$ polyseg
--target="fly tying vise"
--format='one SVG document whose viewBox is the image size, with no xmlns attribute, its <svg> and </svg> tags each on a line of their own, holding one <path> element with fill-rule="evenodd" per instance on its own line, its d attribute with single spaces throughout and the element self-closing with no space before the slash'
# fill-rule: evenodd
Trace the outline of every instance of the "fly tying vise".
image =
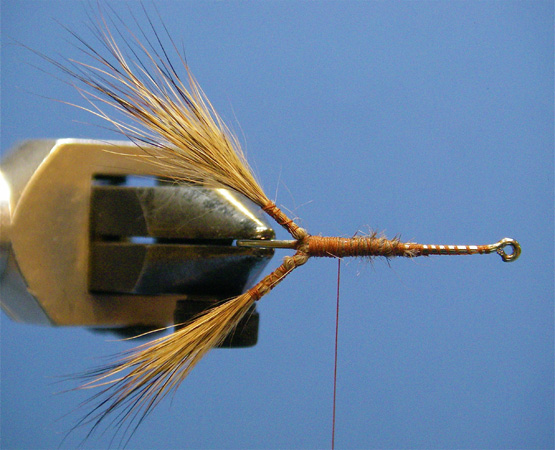
<svg viewBox="0 0 555 450">
<path fill-rule="evenodd" d="M 268 198 L 256 180 L 236 138 L 221 119 L 192 75 L 186 62 L 165 30 L 187 78 L 182 79 L 161 43 L 160 36 L 150 22 L 155 39 L 142 42 L 132 32 L 122 48 L 116 41 L 105 18 L 101 16 L 92 29 L 101 48 L 97 49 L 70 30 L 92 62 L 66 61 L 62 63 L 41 55 L 79 83 L 76 88 L 89 103 L 89 107 L 77 106 L 108 122 L 136 145 L 135 157 L 148 162 L 159 177 L 188 184 L 235 191 L 252 201 L 292 236 L 293 240 L 254 239 L 238 239 L 236 245 L 240 247 L 295 249 L 294 255 L 285 257 L 282 264 L 245 292 L 212 308 L 180 327 L 170 335 L 155 339 L 128 352 L 113 365 L 92 373 L 81 389 L 98 388 L 108 397 L 82 419 L 81 424 L 92 423 L 93 430 L 108 415 L 121 408 L 119 419 L 141 419 L 170 392 L 176 389 L 205 354 L 224 340 L 251 309 L 252 305 L 271 290 L 296 268 L 304 264 L 312 257 L 414 257 L 434 255 L 464 255 L 498 253 L 505 262 L 516 261 L 521 251 L 518 241 L 506 238 L 491 245 L 427 245 L 390 240 L 375 234 L 350 238 L 312 236 L 292 220 Z M 107 105 L 125 119 L 114 118 L 103 111 Z M 129 61 L 128 54 L 138 59 Z"/>
</svg>

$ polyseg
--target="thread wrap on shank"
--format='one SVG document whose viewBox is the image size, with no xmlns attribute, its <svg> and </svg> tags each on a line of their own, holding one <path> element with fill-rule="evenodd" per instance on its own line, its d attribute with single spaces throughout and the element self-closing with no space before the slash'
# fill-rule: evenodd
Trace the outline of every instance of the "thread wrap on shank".
<svg viewBox="0 0 555 450">
<path fill-rule="evenodd" d="M 311 257 L 365 257 L 382 256 L 387 258 L 392 257 L 413 257 L 433 255 L 462 255 L 483 254 L 492 252 L 492 246 L 486 245 L 473 246 L 465 245 L 429 245 L 414 243 L 403 243 L 396 239 L 389 240 L 388 238 L 374 236 L 348 238 L 313 236 L 309 236 L 303 241 L 308 245 L 307 254 Z"/>
<path fill-rule="evenodd" d="M 401 243 L 396 239 L 391 240 L 381 237 L 372 236 L 347 238 L 314 236 L 307 237 L 308 245 L 308 255 L 312 257 L 361 257 L 382 256 L 386 257 L 407 256 L 413 256 L 414 254 L 405 244 Z"/>
</svg>

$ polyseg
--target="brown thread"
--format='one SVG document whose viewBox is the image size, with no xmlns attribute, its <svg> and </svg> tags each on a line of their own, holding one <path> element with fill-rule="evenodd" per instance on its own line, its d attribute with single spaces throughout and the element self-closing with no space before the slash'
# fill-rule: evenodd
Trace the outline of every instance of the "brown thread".
<svg viewBox="0 0 555 450">
<path fill-rule="evenodd" d="M 364 237 L 342 238 L 334 237 L 310 236 L 305 239 L 308 241 L 308 255 L 312 257 L 352 257 L 375 256 L 391 257 L 398 256 L 413 256 L 410 250 L 396 239 L 391 240 L 381 237 L 372 236 Z"/>
<path fill-rule="evenodd" d="M 427 245 L 412 243 L 404 244 L 407 249 L 412 252 L 413 256 L 445 255 L 462 255 L 483 254 L 490 253 L 491 251 L 488 245 L 471 246 L 463 245 L 442 245 L 444 246 L 436 245 Z"/>
<path fill-rule="evenodd" d="M 411 257 L 449 254 L 460 255 L 492 252 L 489 245 L 478 246 L 462 246 L 458 245 L 452 246 L 426 245 L 414 243 L 401 243 L 398 238 L 390 239 L 383 237 L 377 237 L 375 233 L 370 236 L 361 237 L 357 236 L 350 238 L 311 236 L 302 228 L 298 226 L 281 211 L 274 203 L 270 202 L 262 209 L 286 229 L 297 239 L 296 252 L 294 256 L 284 258 L 283 263 L 248 291 L 248 293 L 254 300 L 258 300 L 269 292 L 297 267 L 306 263 L 310 257 L 369 257 L 380 256 L 388 258 L 393 257 Z"/>
<path fill-rule="evenodd" d="M 285 257 L 282 264 L 271 273 L 265 277 L 253 287 L 247 292 L 255 301 L 261 298 L 269 292 L 296 268 L 306 263 L 309 257 L 303 250 L 299 250 L 293 256 Z"/>
<path fill-rule="evenodd" d="M 380 256 L 388 258 L 391 257 L 411 257 L 435 255 L 462 255 L 483 254 L 491 252 L 490 246 L 486 245 L 475 246 L 449 245 L 426 245 L 414 243 L 402 243 L 397 239 L 390 240 L 386 238 L 373 236 L 348 238 L 313 236 L 308 236 L 302 241 L 307 246 L 306 253 L 311 257 L 367 257 Z"/>
<path fill-rule="evenodd" d="M 305 229 L 301 228 L 280 209 L 275 203 L 270 201 L 269 203 L 262 208 L 266 213 L 272 217 L 275 221 L 286 229 L 295 239 L 300 240 L 306 237 L 308 234 Z"/>
</svg>

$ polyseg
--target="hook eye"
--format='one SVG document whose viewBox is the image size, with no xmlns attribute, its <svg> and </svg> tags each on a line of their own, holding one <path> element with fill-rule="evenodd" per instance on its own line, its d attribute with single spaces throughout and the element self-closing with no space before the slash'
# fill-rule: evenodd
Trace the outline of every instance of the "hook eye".
<svg viewBox="0 0 555 450">
<path fill-rule="evenodd" d="M 521 249 L 520 245 L 516 240 L 509 238 L 504 238 L 496 244 L 496 251 L 501 257 L 504 262 L 511 262 L 515 261 L 519 257 L 521 253 Z M 512 251 L 508 254 L 505 250 L 506 247 L 511 247 Z"/>
</svg>

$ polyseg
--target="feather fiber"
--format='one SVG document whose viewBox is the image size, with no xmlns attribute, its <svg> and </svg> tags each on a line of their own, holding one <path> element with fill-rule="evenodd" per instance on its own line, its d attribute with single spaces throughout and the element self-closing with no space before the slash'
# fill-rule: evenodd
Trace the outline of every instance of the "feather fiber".
<svg viewBox="0 0 555 450">
<path fill-rule="evenodd" d="M 125 422 L 129 427 L 134 422 L 136 428 L 147 414 L 168 394 L 176 389 L 201 359 L 213 348 L 219 345 L 234 329 L 255 301 L 248 292 L 221 304 L 201 314 L 180 329 L 167 336 L 159 338 L 130 350 L 112 365 L 95 370 L 84 376 L 91 380 L 77 389 L 87 389 L 102 388 L 89 401 L 98 401 L 98 405 L 81 420 L 77 426 L 93 424 L 89 433 L 93 432 L 108 415 L 116 412 L 114 424 L 120 428 Z"/>
<path fill-rule="evenodd" d="M 268 204 L 269 200 L 256 180 L 237 139 L 218 114 L 193 76 L 185 59 L 177 49 L 171 37 L 167 34 L 179 62 L 178 67 L 172 63 L 156 29 L 152 26 L 155 39 L 152 43 L 143 32 L 145 45 L 126 27 L 128 34 L 123 40 L 123 47 L 119 46 L 104 17 L 100 15 L 92 29 L 103 50 L 96 50 L 73 31 L 67 30 L 82 44 L 82 51 L 93 61 L 85 62 L 70 60 L 64 65 L 54 62 L 57 66 L 80 82 L 75 88 L 88 100 L 90 108 L 80 107 L 105 120 L 143 149 L 142 155 L 156 167 L 159 175 L 180 181 L 207 186 L 229 188 L 242 194 L 261 207 Z M 117 114 L 109 115 L 103 110 L 107 107 Z M 182 78 L 177 68 L 181 68 Z M 122 119 L 115 119 L 118 114 Z"/>
</svg>

